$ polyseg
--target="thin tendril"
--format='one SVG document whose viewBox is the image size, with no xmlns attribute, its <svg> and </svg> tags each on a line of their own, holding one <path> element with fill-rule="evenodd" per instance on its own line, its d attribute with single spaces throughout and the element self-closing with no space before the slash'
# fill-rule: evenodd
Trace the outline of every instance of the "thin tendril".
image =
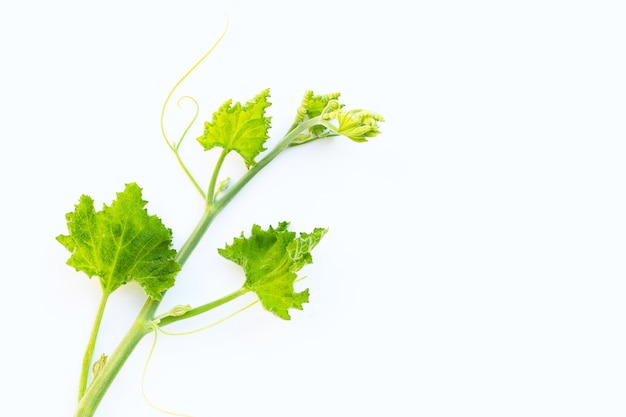
<svg viewBox="0 0 626 417">
<path fill-rule="evenodd" d="M 218 39 L 206 53 L 183 75 L 172 88 L 168 94 L 163 104 L 160 117 L 160 124 L 162 135 L 166 142 L 169 147 L 173 150 L 177 147 L 168 139 L 164 126 L 164 116 L 166 108 L 174 92 L 185 79 L 208 57 L 223 39 L 228 29 L 229 24 L 229 20 L 227 16 L 226 24 L 222 33 Z"/>
<path fill-rule="evenodd" d="M 261 301 L 258 299 L 222 318 L 208 325 L 191 331 L 181 332 L 169 332 L 162 329 L 158 324 L 158 320 L 152 321 L 149 324 L 153 331 L 154 336 L 153 341 L 144 366 L 141 379 L 141 390 L 145 401 L 154 409 L 165 414 L 181 417 L 194 417 L 189 415 L 171 412 L 163 409 L 155 405 L 148 397 L 145 390 L 145 379 L 149 363 L 150 362 L 154 352 L 159 332 L 168 336 L 181 336 L 194 334 L 214 327 L 243 312 Z M 302 277 L 298 277 L 294 282 L 298 282 L 304 280 L 306 276 Z"/>
<path fill-rule="evenodd" d="M 150 407 L 162 413 L 174 416 L 183 417 L 192 417 L 190 415 L 172 412 L 161 408 L 155 405 L 148 397 L 145 390 L 145 378 L 147 371 L 148 366 L 154 352 L 157 340 L 158 332 L 157 333 L 158 326 L 153 322 L 151 322 L 150 325 L 152 327 L 154 335 L 153 342 L 150 349 L 148 356 L 146 360 L 142 374 L 141 381 L 141 389 L 143 397 Z"/>
<path fill-rule="evenodd" d="M 146 393 L 145 386 L 145 382 L 148 366 L 152 358 L 156 345 L 158 336 L 158 332 L 171 336 L 179 336 L 188 335 L 203 331 L 222 323 L 240 313 L 246 310 L 259 302 L 259 300 L 257 300 L 215 322 L 201 328 L 192 331 L 176 333 L 167 332 L 160 328 L 155 320 L 149 323 L 149 324 L 153 331 L 154 336 L 143 370 L 141 380 L 141 389 L 143 397 L 150 407 L 162 413 L 174 416 L 183 417 L 194 417 L 189 415 L 169 411 L 159 407 L 150 400 Z"/>
<path fill-rule="evenodd" d="M 188 99 L 192 101 L 195 107 L 195 112 L 193 118 L 187 126 L 178 142 L 170 141 L 165 131 L 164 122 L 165 111 L 170 100 L 173 94 L 182 82 L 204 61 L 223 39 L 228 29 L 229 21 L 227 15 L 225 28 L 218 39 L 206 53 L 179 79 L 169 92 L 163 104 L 160 116 L 160 127 L 162 135 L 167 145 L 173 152 L 179 164 L 195 188 L 205 201 L 207 197 L 204 192 L 183 161 L 178 150 L 187 134 L 190 129 L 197 119 L 200 107 L 197 101 L 192 96 L 182 96 L 177 102 L 179 108 L 181 107 L 181 103 L 184 99 Z"/>
<path fill-rule="evenodd" d="M 196 121 L 199 114 L 200 106 L 196 99 L 190 96 L 183 96 L 178 100 L 177 104 L 179 108 L 182 108 L 181 104 L 183 100 L 188 99 L 186 100 L 191 100 L 194 105 L 195 109 L 195 113 L 192 119 L 182 134 L 180 139 L 177 144 L 172 144 L 177 151 L 187 134 L 190 129 Z"/>
</svg>

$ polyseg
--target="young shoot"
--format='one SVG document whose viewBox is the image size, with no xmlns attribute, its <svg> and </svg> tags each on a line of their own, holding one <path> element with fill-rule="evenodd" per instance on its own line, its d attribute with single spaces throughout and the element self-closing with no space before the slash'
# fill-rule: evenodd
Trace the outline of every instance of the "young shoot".
<svg viewBox="0 0 626 417">
<path fill-rule="evenodd" d="M 211 327 L 257 303 L 280 319 L 290 320 L 293 309 L 301 310 L 309 300 L 309 289 L 296 291 L 293 284 L 302 278 L 297 274 L 308 264 L 313 263 L 312 251 L 328 230 L 320 226 L 311 231 L 298 233 L 289 230 L 290 222 L 282 221 L 274 226 L 251 225 L 249 233 L 242 233 L 216 251 L 224 258 L 241 266 L 243 275 L 241 287 L 229 293 L 196 306 L 185 304 L 175 306 L 160 315 L 156 312 L 167 296 L 167 291 L 181 279 L 193 279 L 182 275 L 185 264 L 215 219 L 258 173 L 288 149 L 315 141 L 343 136 L 355 142 L 364 142 L 378 135 L 383 116 L 363 109 L 346 109 L 338 93 L 319 95 L 307 90 L 296 112 L 295 121 L 273 148 L 266 148 L 272 118 L 266 114 L 270 105 L 270 90 L 265 88 L 243 104 L 229 99 L 216 110 L 197 133 L 198 151 L 220 153 L 204 187 L 190 172 L 178 151 L 200 115 L 200 106 L 193 97 L 185 96 L 178 100 L 192 103 L 196 109 L 194 115 L 178 140 L 170 140 L 164 129 L 165 110 L 176 89 L 217 46 L 225 34 L 225 29 L 219 39 L 201 59 L 192 66 L 174 86 L 165 99 L 160 120 L 163 137 L 191 183 L 201 196 L 204 211 L 195 228 L 178 250 L 172 246 L 172 232 L 156 215 L 149 213 L 140 186 L 135 183 L 126 184 L 113 201 L 96 211 L 93 199 L 86 195 L 80 197 L 72 212 L 66 214 L 67 232 L 56 238 L 70 253 L 67 264 L 90 278 L 96 277 L 102 291 L 101 302 L 96 308 L 94 323 L 83 358 L 78 387 L 78 402 L 75 417 L 93 417 L 101 401 L 123 366 L 140 341 L 149 334 L 165 333 L 164 327 L 200 315 L 227 304 L 245 294 L 255 293 L 257 301 L 204 328 Z M 130 282 L 138 283 L 145 291 L 145 301 L 134 321 L 113 351 L 102 355 L 94 361 L 94 354 L 107 303 L 117 289 Z M 224 158 L 231 153 L 240 156 L 247 169 L 239 178 L 220 178 Z"/>
</svg>

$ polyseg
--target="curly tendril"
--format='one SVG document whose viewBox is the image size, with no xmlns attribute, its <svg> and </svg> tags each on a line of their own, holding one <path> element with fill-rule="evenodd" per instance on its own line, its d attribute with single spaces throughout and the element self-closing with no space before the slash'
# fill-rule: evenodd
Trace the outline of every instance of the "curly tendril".
<svg viewBox="0 0 626 417">
<path fill-rule="evenodd" d="M 162 106 L 160 117 L 160 127 L 162 135 L 167 145 L 173 152 L 179 164 L 195 188 L 200 194 L 204 201 L 206 199 L 206 195 L 203 190 L 184 163 L 179 153 L 179 149 L 184 139 L 189 131 L 196 121 L 199 114 L 200 108 L 199 104 L 192 96 L 184 96 L 178 99 L 177 105 L 180 109 L 184 100 L 189 100 L 193 103 L 195 110 L 193 117 L 183 132 L 180 138 L 177 142 L 169 139 L 165 130 L 164 122 L 165 112 L 170 100 L 174 93 L 183 81 L 208 57 L 221 42 L 225 36 L 227 32 L 229 24 L 229 20 L 226 16 L 226 24 L 220 36 L 206 53 L 179 79 L 169 92 Z"/>
<path fill-rule="evenodd" d="M 224 29 L 220 36 L 207 52 L 177 81 L 168 94 L 163 104 L 161 113 L 160 117 L 160 121 L 161 131 L 164 138 L 170 148 L 172 149 L 173 145 L 169 140 L 165 131 L 164 124 L 164 116 L 166 108 L 172 96 L 176 90 L 185 79 L 208 57 L 221 42 L 225 36 L 227 32 L 229 24 L 229 20 L 227 16 L 226 24 Z"/>
<path fill-rule="evenodd" d="M 196 99 L 191 96 L 182 96 L 177 102 L 177 106 L 182 109 L 182 102 L 185 100 L 189 100 L 193 103 L 195 110 L 194 116 L 192 118 L 187 127 L 182 134 L 181 137 L 177 143 L 170 144 L 177 150 L 178 150 L 183 141 L 187 134 L 190 129 L 195 123 L 199 114 L 200 108 L 199 104 Z"/>
<path fill-rule="evenodd" d="M 337 99 L 331 99 L 331 101 L 330 99 L 323 110 L 322 109 L 321 115 L 322 119 L 327 120 L 333 119 L 336 118 L 337 112 L 342 107 Z"/>
</svg>

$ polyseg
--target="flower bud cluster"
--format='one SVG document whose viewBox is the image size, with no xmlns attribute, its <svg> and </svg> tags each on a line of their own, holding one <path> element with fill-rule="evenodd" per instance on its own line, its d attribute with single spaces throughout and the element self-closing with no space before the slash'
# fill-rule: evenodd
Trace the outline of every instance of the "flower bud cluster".
<svg viewBox="0 0 626 417">
<path fill-rule="evenodd" d="M 346 111 L 339 111 L 337 115 L 337 121 L 339 126 L 336 132 L 358 142 L 365 142 L 368 138 L 376 136 L 380 133 L 379 126 L 379 122 L 384 122 L 384 118 L 379 114 L 369 111 L 361 109 Z"/>
</svg>

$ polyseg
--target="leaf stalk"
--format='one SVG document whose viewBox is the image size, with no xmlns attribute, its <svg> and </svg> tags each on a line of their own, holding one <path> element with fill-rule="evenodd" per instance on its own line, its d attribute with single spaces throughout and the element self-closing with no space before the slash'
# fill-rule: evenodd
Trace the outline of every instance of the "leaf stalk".
<svg viewBox="0 0 626 417">
<path fill-rule="evenodd" d="M 96 342 L 109 294 L 104 289 L 102 295 L 94 322 L 89 340 L 84 354 L 79 382 L 78 400 L 80 401 L 86 391 L 89 378 L 89 374 L 93 357 Z"/>
</svg>

